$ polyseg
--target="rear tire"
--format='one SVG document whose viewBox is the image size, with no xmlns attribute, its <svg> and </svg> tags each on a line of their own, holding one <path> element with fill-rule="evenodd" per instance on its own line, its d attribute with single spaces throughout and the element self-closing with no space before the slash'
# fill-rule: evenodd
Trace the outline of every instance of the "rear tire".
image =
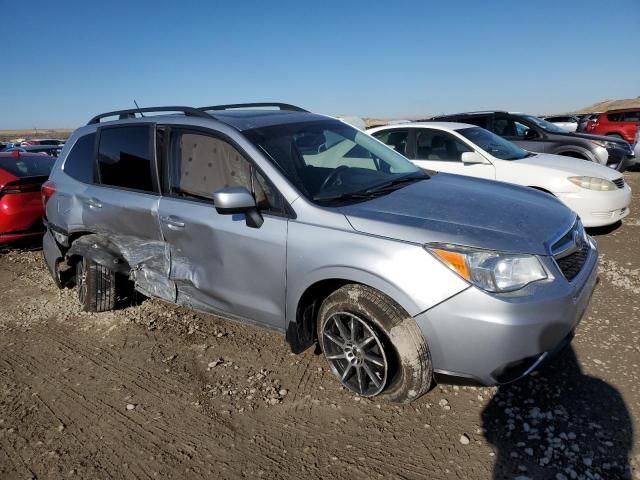
<svg viewBox="0 0 640 480">
<path fill-rule="evenodd" d="M 100 265 L 89 259 L 83 257 L 76 265 L 76 284 L 78 291 L 78 297 L 83 311 L 96 312 L 103 312 L 115 309 L 116 299 L 116 283 L 115 272 L 104 266 Z"/>
<path fill-rule="evenodd" d="M 430 352 L 421 331 L 414 320 L 398 304 L 378 291 L 364 285 L 350 284 L 342 287 L 327 297 L 321 306 L 318 317 L 318 337 L 320 345 L 331 369 L 343 386 L 363 397 L 371 397 L 380 395 L 391 401 L 409 403 L 427 392 L 431 388 L 433 373 Z"/>
</svg>

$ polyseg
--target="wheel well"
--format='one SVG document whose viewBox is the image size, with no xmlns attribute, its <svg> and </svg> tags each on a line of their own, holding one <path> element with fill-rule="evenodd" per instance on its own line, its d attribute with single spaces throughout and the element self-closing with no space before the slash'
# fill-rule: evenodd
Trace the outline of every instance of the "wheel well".
<svg viewBox="0 0 640 480">
<path fill-rule="evenodd" d="M 317 315 L 321 304 L 329 295 L 343 286 L 350 283 L 356 283 L 343 279 L 327 279 L 318 282 L 307 288 L 300 298 L 297 305 L 295 322 L 289 322 L 286 333 L 286 337 L 291 349 L 295 353 L 300 353 L 312 345 L 316 340 L 316 329 Z"/>
</svg>

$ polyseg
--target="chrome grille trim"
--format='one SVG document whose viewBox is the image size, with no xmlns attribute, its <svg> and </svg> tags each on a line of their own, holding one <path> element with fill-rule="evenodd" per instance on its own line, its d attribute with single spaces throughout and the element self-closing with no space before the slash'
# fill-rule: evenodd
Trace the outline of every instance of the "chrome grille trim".
<svg viewBox="0 0 640 480">
<path fill-rule="evenodd" d="M 552 245 L 552 254 L 555 262 L 562 273 L 569 282 L 573 281 L 578 275 L 582 269 L 589 255 L 590 249 L 590 243 L 587 235 L 579 219 L 576 220 L 571 229 L 556 242 Z"/>
</svg>

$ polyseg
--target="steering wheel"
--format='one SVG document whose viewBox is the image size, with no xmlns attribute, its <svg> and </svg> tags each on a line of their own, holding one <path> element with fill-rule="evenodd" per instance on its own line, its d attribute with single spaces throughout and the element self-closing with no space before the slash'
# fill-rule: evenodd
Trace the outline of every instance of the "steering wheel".
<svg viewBox="0 0 640 480">
<path fill-rule="evenodd" d="M 342 165 L 332 171 L 325 179 L 321 185 L 318 191 L 320 192 L 330 185 L 332 185 L 337 179 L 340 174 L 340 173 L 349 168 L 348 166 Z"/>
</svg>

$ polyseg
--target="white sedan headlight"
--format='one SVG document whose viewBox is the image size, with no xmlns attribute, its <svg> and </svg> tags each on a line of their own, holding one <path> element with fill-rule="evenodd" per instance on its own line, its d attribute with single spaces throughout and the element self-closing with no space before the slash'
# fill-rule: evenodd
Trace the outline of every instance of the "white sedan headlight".
<svg viewBox="0 0 640 480">
<path fill-rule="evenodd" d="M 547 273 L 536 256 L 531 255 L 503 253 L 451 245 L 438 245 L 426 245 L 427 250 L 433 254 L 442 262 L 466 280 L 484 290 L 491 292 L 506 292 L 520 289 L 533 282 L 546 279 Z"/>
<path fill-rule="evenodd" d="M 605 179 L 596 177 L 582 176 L 576 176 L 574 177 L 569 177 L 568 180 L 578 186 L 589 190 L 604 191 L 612 191 L 617 189 L 616 185 L 612 181 Z"/>
</svg>

